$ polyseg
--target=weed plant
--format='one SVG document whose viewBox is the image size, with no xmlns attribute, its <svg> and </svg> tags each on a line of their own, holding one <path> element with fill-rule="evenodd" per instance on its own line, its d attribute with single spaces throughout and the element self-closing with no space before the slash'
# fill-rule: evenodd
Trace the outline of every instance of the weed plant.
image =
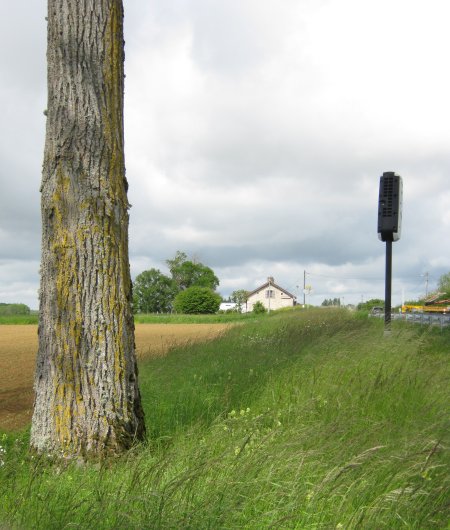
<svg viewBox="0 0 450 530">
<path fill-rule="evenodd" d="M 81 464 L 28 456 L 28 433 L 3 434 L 0 444 L 0 526 L 16 528 L 149 529 L 265 529 L 447 529 L 449 513 L 449 365 L 450 333 L 394 321 L 391 337 L 383 337 L 383 323 L 377 319 L 357 318 L 344 311 L 312 310 L 305 312 L 285 313 L 246 322 L 215 341 L 173 350 L 167 357 L 144 362 L 140 368 L 140 379 L 149 435 L 148 442 L 132 449 L 125 457 L 95 463 Z"/>
</svg>

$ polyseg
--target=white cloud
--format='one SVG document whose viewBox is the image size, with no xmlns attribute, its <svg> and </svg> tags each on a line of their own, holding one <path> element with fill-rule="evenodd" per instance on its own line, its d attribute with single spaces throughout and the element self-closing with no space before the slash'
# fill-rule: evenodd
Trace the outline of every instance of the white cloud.
<svg viewBox="0 0 450 530">
<path fill-rule="evenodd" d="M 431 282 L 450 269 L 450 252 L 446 243 L 450 206 L 448 176 L 450 169 L 450 74 L 445 66 L 450 34 L 446 29 L 450 8 L 446 0 L 366 0 L 253 0 L 208 2 L 204 0 L 142 3 L 125 0 L 126 78 L 125 134 L 127 174 L 131 188 L 130 255 L 133 276 L 150 267 L 165 269 L 165 261 L 179 249 L 195 255 L 214 269 L 221 281 L 220 291 L 225 295 L 238 288 L 252 289 L 271 275 L 286 289 L 301 291 L 304 270 L 311 274 L 312 302 L 320 304 L 323 299 L 342 295 L 347 303 L 384 295 L 384 245 L 378 241 L 376 231 L 378 180 L 383 171 L 396 171 L 404 177 L 404 218 L 402 240 L 394 245 L 394 299 L 417 296 L 424 289 L 423 274 L 428 271 Z M 45 94 L 45 2 L 36 0 L 30 7 L 26 36 L 13 27 L 23 21 L 19 4 L 10 4 L 11 19 L 1 21 L 2 69 L 1 95 L 6 104 L 0 146 L 0 175 L 2 190 L 0 214 L 1 257 L 23 263 L 39 260 L 39 181 L 43 146 Z M 0 278 L 0 293 L 13 294 L 10 268 Z M 36 274 L 28 270 L 20 280 L 37 286 Z M 16 291 L 17 302 L 27 296 L 19 286 Z"/>
</svg>

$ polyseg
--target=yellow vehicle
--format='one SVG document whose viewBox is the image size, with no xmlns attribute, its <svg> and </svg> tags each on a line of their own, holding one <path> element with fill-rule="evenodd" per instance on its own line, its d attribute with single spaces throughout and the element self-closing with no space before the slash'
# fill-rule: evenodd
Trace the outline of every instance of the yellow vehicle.
<svg viewBox="0 0 450 530">
<path fill-rule="evenodd" d="M 407 305 L 402 305 L 401 311 L 403 312 L 401 313 L 419 312 L 423 312 L 423 306 L 419 305 L 415 305 L 405 304 Z"/>
<path fill-rule="evenodd" d="M 448 304 L 450 303 L 450 299 L 443 300 L 439 300 L 443 293 L 437 293 L 431 297 L 426 300 L 423 305 L 416 305 L 408 304 L 402 305 L 402 313 L 450 313 L 450 307 Z"/>
<path fill-rule="evenodd" d="M 422 305 L 413 305 L 407 304 L 402 306 L 402 313 L 450 313 L 450 306 Z"/>
</svg>

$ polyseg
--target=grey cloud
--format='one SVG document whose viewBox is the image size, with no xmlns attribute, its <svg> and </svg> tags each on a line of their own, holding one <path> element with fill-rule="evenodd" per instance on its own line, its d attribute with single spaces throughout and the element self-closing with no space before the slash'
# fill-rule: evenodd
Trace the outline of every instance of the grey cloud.
<svg viewBox="0 0 450 530">
<path fill-rule="evenodd" d="M 309 32 L 318 25 L 318 4 L 326 19 L 331 2 L 304 1 L 250 0 L 211 3 L 205 0 L 139 3 L 126 0 L 126 157 L 131 208 L 130 227 L 130 252 L 133 274 L 141 272 L 140 268 L 155 266 L 164 270 L 164 261 L 182 249 L 219 271 L 224 289 L 247 288 L 273 273 L 285 288 L 296 288 L 305 269 L 315 272 L 313 302 L 318 303 L 335 291 L 358 302 L 362 295 L 383 294 L 383 283 L 363 280 L 383 275 L 384 246 L 376 236 L 378 180 L 383 171 L 398 171 L 404 178 L 405 192 L 403 237 L 393 248 L 396 298 L 402 287 L 411 294 L 423 286 L 421 276 L 427 270 L 435 282 L 446 269 L 450 257 L 446 241 L 449 225 L 446 197 L 450 164 L 445 124 L 449 122 L 447 101 L 432 87 L 410 85 L 405 95 L 397 83 L 391 95 L 375 73 L 389 72 L 388 65 L 377 71 L 373 60 L 379 56 L 379 48 L 364 40 L 364 27 L 358 27 L 359 44 L 356 48 L 346 27 L 335 43 L 326 42 L 326 27 L 320 29 L 320 42 Z M 21 3 L 10 3 L 8 16 L 0 20 L 2 82 L 0 92 L 4 105 L 0 135 L 0 257 L 16 264 L 38 261 L 40 236 L 39 187 L 45 124 L 45 1 L 29 1 L 25 20 Z M 38 285 L 35 265 L 13 280 L 11 267 L 2 269 L 6 294 L 25 297 L 28 283 Z M 389 2 L 377 3 L 377 11 L 398 20 Z M 423 40 L 431 80 L 435 51 Z M 442 94 L 447 83 L 441 65 L 436 73 Z M 366 63 L 357 57 L 360 48 L 369 52 Z M 360 282 L 338 280 L 348 272 Z M 337 54 L 348 46 L 353 58 Z M 339 22 L 345 25 L 344 5 Z M 399 27 L 398 40 L 404 28 Z"/>
<path fill-rule="evenodd" d="M 225 73 L 242 74 L 248 75 L 250 70 L 256 67 L 264 55 L 267 45 L 263 40 L 263 36 L 255 26 L 255 18 L 246 16 L 245 9 L 246 2 L 235 3 L 231 2 L 225 2 L 213 4 L 206 2 L 202 2 L 202 6 L 193 13 L 193 54 L 194 58 L 202 69 L 220 71 Z"/>
<path fill-rule="evenodd" d="M 28 3 L 26 17 L 22 8 L 9 6 L 7 14 L 3 14 L 0 21 L 1 44 L 3 52 L 0 58 L 0 66 L 3 72 L 0 93 L 4 106 L 2 112 L 2 126 L 0 132 L 0 257 L 12 259 L 38 259 L 40 238 L 39 187 L 45 120 L 43 113 L 45 106 L 45 25 L 46 7 L 44 2 L 33 1 Z"/>
<path fill-rule="evenodd" d="M 0 28 L 2 47 L 2 53 L 0 57 L 0 66 L 3 73 L 2 78 L 2 87 L 8 86 L 20 92 L 26 91 L 33 92 L 41 90 L 45 85 L 45 77 L 46 71 L 45 67 L 46 25 L 45 18 L 47 14 L 46 3 L 42 0 L 30 0 L 26 6 L 26 13 L 22 6 L 7 5 L 3 11 L 0 21 Z M 21 104 L 19 99 L 16 104 Z"/>
<path fill-rule="evenodd" d="M 0 259 L 0 301 L 12 303 L 18 302 L 25 303 L 33 309 L 37 309 L 38 305 L 37 298 L 38 292 L 38 279 L 39 261 L 27 259 L 25 260 L 19 258 L 17 259 Z"/>
</svg>

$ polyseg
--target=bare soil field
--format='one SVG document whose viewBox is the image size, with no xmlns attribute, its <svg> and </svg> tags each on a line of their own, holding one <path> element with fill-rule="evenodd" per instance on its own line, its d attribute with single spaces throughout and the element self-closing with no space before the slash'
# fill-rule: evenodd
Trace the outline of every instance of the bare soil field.
<svg viewBox="0 0 450 530">
<path fill-rule="evenodd" d="M 0 325 L 0 430 L 17 430 L 27 425 L 31 419 L 33 400 L 33 377 L 35 365 L 35 358 L 38 344 L 37 325 Z M 229 328 L 230 324 L 136 324 L 136 345 L 138 359 L 143 359 L 147 357 L 164 355 L 171 347 L 213 339 Z"/>
</svg>

